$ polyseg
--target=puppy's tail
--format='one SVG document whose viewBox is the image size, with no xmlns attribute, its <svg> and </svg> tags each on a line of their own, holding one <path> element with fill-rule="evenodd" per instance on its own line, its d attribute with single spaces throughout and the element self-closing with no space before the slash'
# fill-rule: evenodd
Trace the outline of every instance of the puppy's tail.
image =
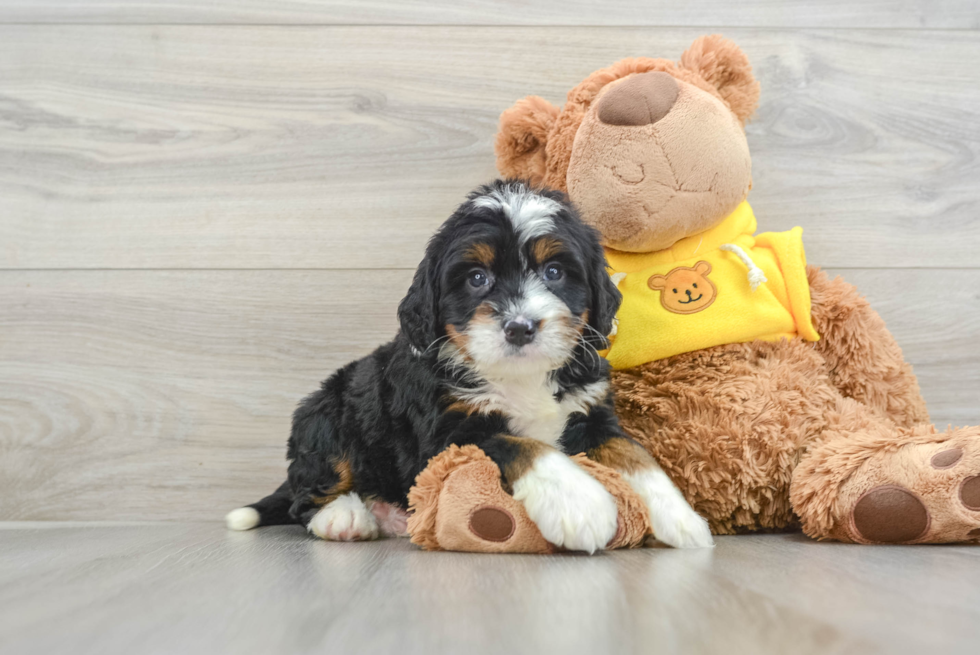
<svg viewBox="0 0 980 655">
<path fill-rule="evenodd" d="M 289 515 L 289 510 L 292 503 L 292 494 L 288 481 L 282 484 L 276 491 L 259 501 L 250 505 L 236 509 L 228 513 L 225 518 L 227 527 L 232 530 L 243 531 L 262 526 L 293 524 L 297 522 Z"/>
</svg>

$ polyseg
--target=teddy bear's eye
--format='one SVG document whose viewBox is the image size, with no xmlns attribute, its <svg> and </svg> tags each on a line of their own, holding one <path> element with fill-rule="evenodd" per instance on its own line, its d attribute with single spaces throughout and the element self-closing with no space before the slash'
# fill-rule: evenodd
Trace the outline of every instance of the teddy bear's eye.
<svg viewBox="0 0 980 655">
<path fill-rule="evenodd" d="M 697 289 L 698 287 L 696 283 L 693 283 L 693 288 Z"/>
<path fill-rule="evenodd" d="M 674 292 L 675 294 L 679 292 L 677 290 L 675 287 L 673 290 L 673 294 Z"/>
</svg>

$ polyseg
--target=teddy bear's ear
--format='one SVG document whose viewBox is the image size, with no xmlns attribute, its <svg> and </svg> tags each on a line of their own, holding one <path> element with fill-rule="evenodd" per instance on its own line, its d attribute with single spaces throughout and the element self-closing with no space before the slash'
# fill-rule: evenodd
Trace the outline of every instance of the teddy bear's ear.
<svg viewBox="0 0 980 655">
<path fill-rule="evenodd" d="M 666 277 L 662 275 L 656 274 L 658 275 L 652 275 L 648 280 L 648 286 L 653 290 L 662 290 L 666 288 Z"/>
<path fill-rule="evenodd" d="M 712 268 L 710 263 L 706 261 L 699 261 L 694 268 L 695 272 L 702 276 L 706 276 L 711 272 Z"/>
<path fill-rule="evenodd" d="M 708 35 L 697 38 L 681 57 L 680 66 L 697 73 L 706 81 L 717 89 L 721 96 L 743 124 L 752 116 L 758 104 L 760 89 L 758 81 L 754 78 L 748 58 L 742 50 L 733 42 L 719 35 Z"/>
<path fill-rule="evenodd" d="M 502 175 L 509 177 L 527 179 L 534 185 L 542 185 L 546 171 L 546 147 L 548 136 L 559 114 L 559 109 L 542 98 L 529 95 L 501 114 L 498 134 L 495 141 L 495 152 L 497 159 L 497 168 Z"/>
</svg>

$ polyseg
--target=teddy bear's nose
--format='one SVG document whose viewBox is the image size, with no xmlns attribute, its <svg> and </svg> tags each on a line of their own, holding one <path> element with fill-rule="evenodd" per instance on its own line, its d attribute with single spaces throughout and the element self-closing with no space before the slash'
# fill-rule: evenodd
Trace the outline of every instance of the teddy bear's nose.
<svg viewBox="0 0 980 655">
<path fill-rule="evenodd" d="M 641 126 L 655 123 L 667 115 L 677 99 L 679 89 L 677 83 L 670 74 L 659 71 L 653 71 L 633 75 L 609 90 L 599 101 L 597 108 L 598 117 L 601 122 L 611 125 L 626 126 Z"/>
</svg>

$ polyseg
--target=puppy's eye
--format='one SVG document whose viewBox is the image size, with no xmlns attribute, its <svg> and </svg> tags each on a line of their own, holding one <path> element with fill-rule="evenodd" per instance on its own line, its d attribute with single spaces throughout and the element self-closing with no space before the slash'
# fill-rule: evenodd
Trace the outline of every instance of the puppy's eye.
<svg viewBox="0 0 980 655">
<path fill-rule="evenodd" d="M 486 287 L 490 282 L 488 273 L 482 269 L 474 269 L 469 272 L 467 279 L 470 286 L 476 288 Z"/>
<path fill-rule="evenodd" d="M 547 281 L 558 281 L 564 277 L 564 270 L 560 264 L 552 262 L 545 266 L 543 273 L 543 278 Z"/>
</svg>

